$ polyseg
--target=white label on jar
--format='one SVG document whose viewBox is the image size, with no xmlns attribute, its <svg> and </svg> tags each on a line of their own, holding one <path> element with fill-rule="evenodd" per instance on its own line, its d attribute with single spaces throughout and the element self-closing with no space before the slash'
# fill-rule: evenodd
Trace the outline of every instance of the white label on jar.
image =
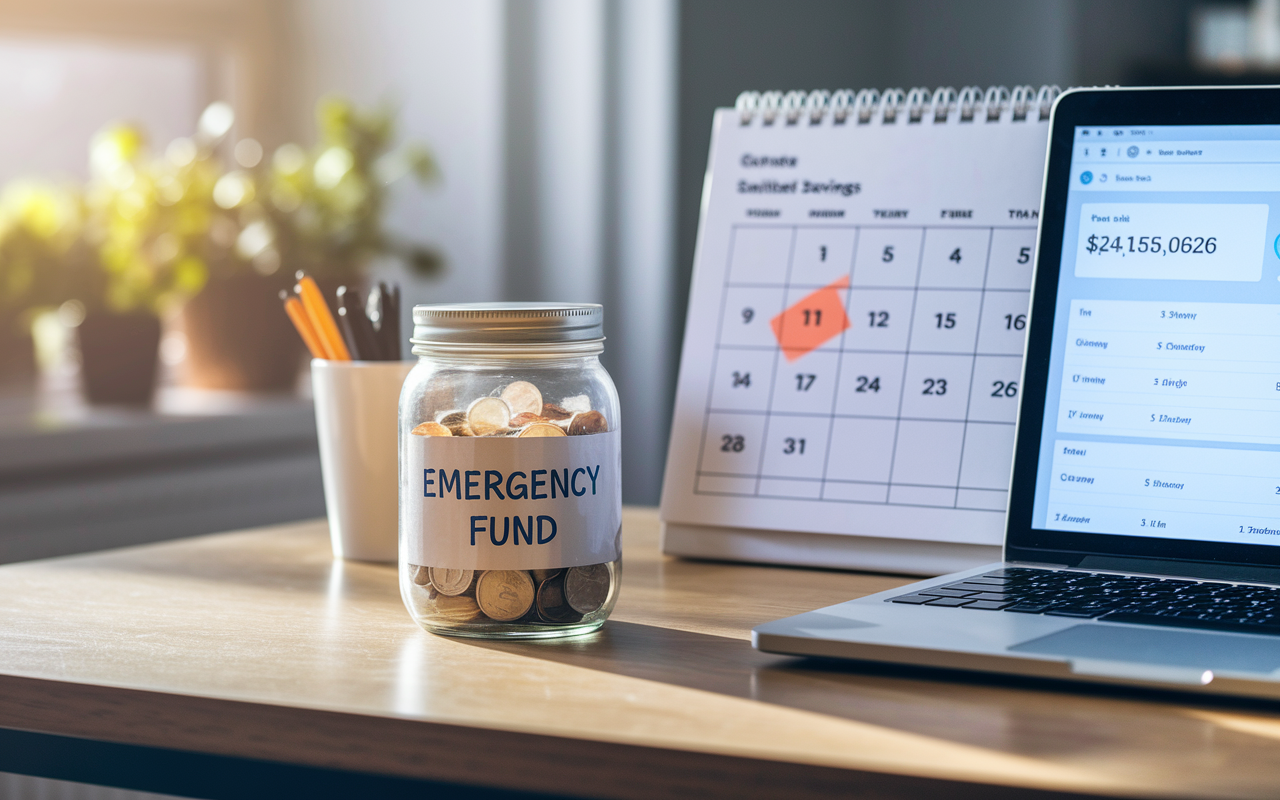
<svg viewBox="0 0 1280 800">
<path fill-rule="evenodd" d="M 621 523 L 620 430 L 600 434 L 541 438 L 440 437 L 407 436 L 400 492 L 402 534 L 410 563 L 456 569 L 548 569 L 604 563 L 619 559 Z"/>
</svg>

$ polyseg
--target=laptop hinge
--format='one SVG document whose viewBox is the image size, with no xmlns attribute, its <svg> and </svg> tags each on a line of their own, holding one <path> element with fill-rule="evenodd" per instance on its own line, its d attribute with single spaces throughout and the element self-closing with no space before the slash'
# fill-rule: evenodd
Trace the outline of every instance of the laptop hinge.
<svg viewBox="0 0 1280 800">
<path fill-rule="evenodd" d="M 1217 563 L 1131 558 L 1112 556 L 1094 555 L 1084 557 L 1076 568 L 1172 576 L 1225 581 L 1280 584 L 1280 568 Z"/>
<path fill-rule="evenodd" d="M 1062 562 L 1030 561 L 1026 560 L 1005 560 L 1007 564 L 1018 567 L 1036 568 L 1045 569 L 1062 569 L 1067 568 L 1071 565 Z"/>
</svg>

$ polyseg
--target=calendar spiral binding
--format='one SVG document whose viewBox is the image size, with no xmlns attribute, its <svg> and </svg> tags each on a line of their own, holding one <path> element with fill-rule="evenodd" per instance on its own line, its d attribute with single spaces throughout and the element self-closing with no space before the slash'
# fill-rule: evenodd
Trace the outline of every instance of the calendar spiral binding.
<svg viewBox="0 0 1280 800">
<path fill-rule="evenodd" d="M 897 124 L 903 117 L 908 124 L 919 124 L 932 117 L 932 123 L 945 123 L 954 117 L 962 124 L 982 120 L 986 123 L 1000 122 L 1009 111 L 1008 120 L 1022 123 L 1035 116 L 1040 120 L 1047 120 L 1054 101 L 1061 92 L 1057 85 L 1045 85 L 1037 89 L 1023 85 L 1010 90 L 1003 86 L 991 86 L 985 90 L 977 86 L 965 87 L 958 91 L 951 87 L 941 87 L 935 90 L 919 87 L 906 91 L 899 88 L 886 89 L 882 92 L 872 89 L 826 91 L 744 91 L 738 97 L 734 105 L 742 125 L 750 125 L 758 114 L 764 126 L 772 126 L 780 117 L 787 126 L 797 125 L 805 118 L 810 125 L 820 125 L 829 117 L 834 125 L 847 124 L 851 118 L 857 125 L 866 125 L 878 120 L 883 124 Z"/>
</svg>

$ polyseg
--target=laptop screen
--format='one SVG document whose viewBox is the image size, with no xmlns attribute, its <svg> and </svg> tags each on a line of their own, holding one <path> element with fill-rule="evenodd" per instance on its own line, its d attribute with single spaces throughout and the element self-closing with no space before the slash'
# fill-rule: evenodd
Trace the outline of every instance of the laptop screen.
<svg viewBox="0 0 1280 800">
<path fill-rule="evenodd" d="M 1280 125 L 1075 127 L 1031 523 L 1041 530 L 1146 537 L 1214 543 L 1280 545 Z"/>
</svg>

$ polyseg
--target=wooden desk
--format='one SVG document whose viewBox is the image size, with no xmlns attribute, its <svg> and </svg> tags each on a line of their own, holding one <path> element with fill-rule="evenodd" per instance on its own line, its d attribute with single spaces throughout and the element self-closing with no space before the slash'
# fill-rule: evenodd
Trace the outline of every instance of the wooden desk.
<svg viewBox="0 0 1280 800">
<path fill-rule="evenodd" d="M 556 643 L 486 643 L 434 637 L 415 628 L 401 605 L 393 567 L 331 562 L 324 524 L 309 523 L 0 567 L 0 770 L 211 797 L 427 796 L 423 782 L 479 785 L 498 789 L 600 797 L 717 796 L 1003 797 L 1078 793 L 1123 796 L 1280 797 L 1280 717 L 1238 705 L 1181 705 L 1167 698 L 1137 698 L 987 681 L 954 682 L 759 654 L 748 645 L 753 624 L 904 583 L 893 577 L 676 561 L 658 555 L 656 514 L 650 510 L 627 511 L 623 592 L 614 618 L 599 635 Z"/>
</svg>

